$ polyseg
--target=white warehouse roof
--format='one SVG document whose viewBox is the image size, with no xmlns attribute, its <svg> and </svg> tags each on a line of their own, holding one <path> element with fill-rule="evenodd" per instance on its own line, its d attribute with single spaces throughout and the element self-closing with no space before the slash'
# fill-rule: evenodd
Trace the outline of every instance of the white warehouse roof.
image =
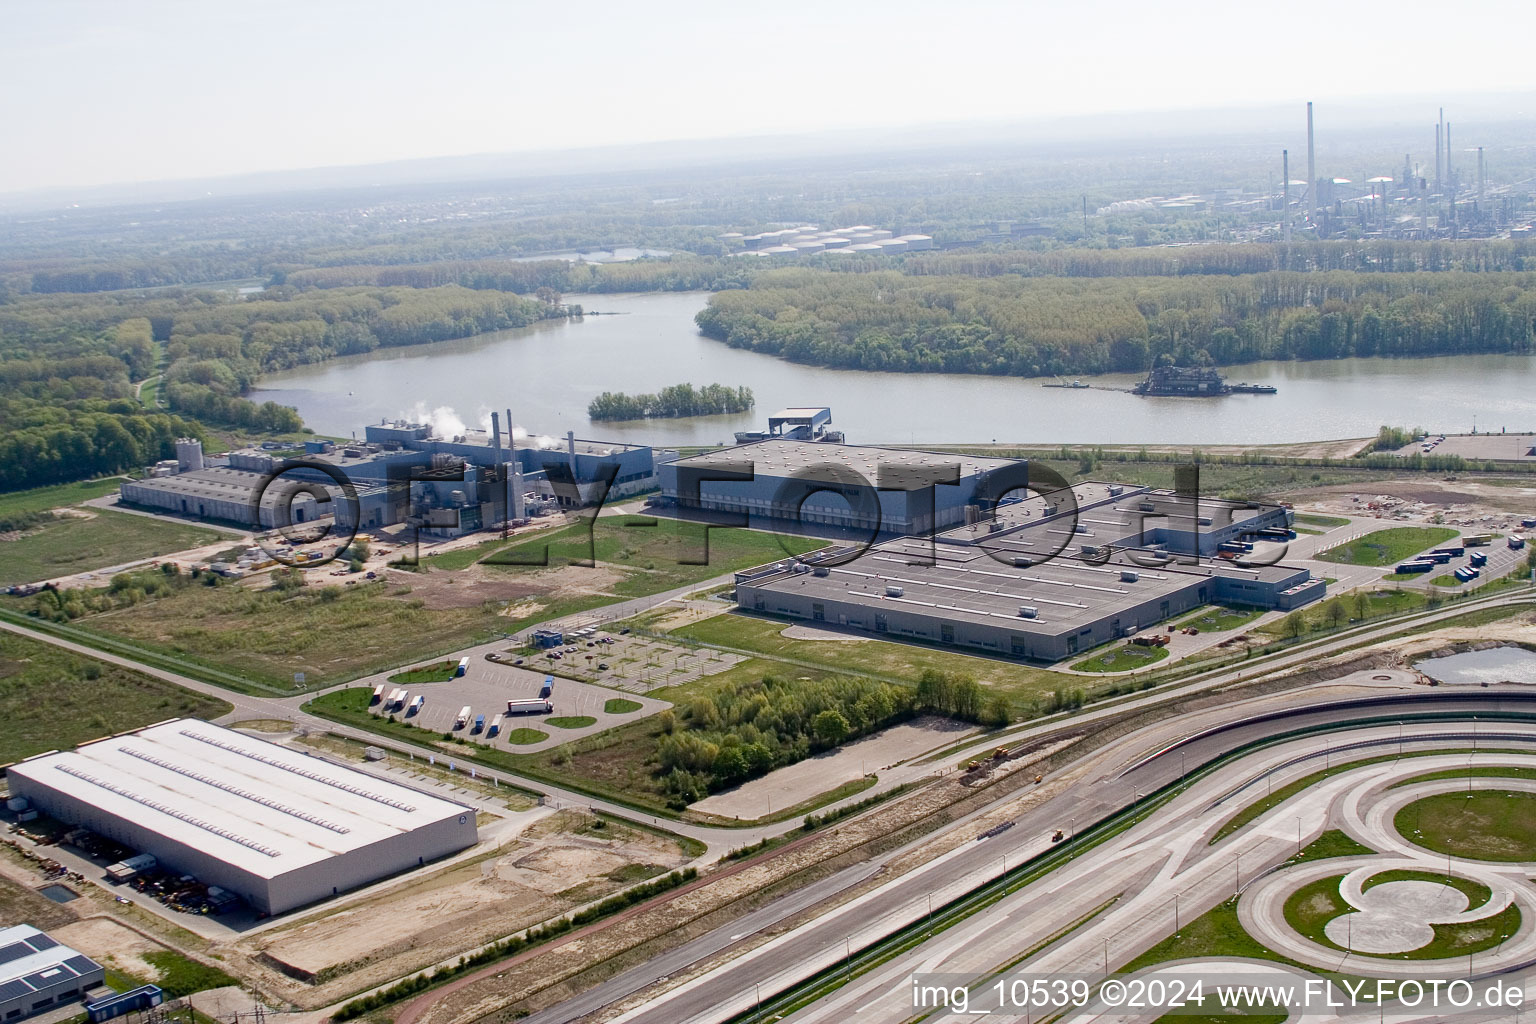
<svg viewBox="0 0 1536 1024">
<path fill-rule="evenodd" d="M 216 725 L 192 719 L 178 719 L 83 746 L 73 752 L 44 754 L 10 767 L 9 774 L 34 781 L 260 877 L 269 879 L 412 831 L 445 818 L 474 812 L 461 805 Z"/>
</svg>

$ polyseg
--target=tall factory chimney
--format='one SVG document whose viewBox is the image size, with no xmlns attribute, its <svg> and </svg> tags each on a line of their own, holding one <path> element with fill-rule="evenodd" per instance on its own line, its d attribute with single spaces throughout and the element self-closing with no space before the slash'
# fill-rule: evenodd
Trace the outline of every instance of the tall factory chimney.
<svg viewBox="0 0 1536 1024">
<path fill-rule="evenodd" d="M 573 483 L 577 478 L 577 466 L 575 440 L 573 429 L 567 432 L 567 450 L 569 467 L 571 472 Z"/>
<path fill-rule="evenodd" d="M 1440 108 L 1436 131 L 1436 154 L 1435 187 L 1437 192 L 1443 191 L 1445 176 L 1444 148 L 1445 142 L 1445 124 L 1443 108 Z"/>
<path fill-rule="evenodd" d="M 1483 201 L 1486 181 L 1485 176 L 1484 148 L 1480 145 L 1477 149 L 1478 170 L 1477 185 L 1477 198 L 1480 204 Z"/>
<path fill-rule="evenodd" d="M 1288 150 L 1282 150 L 1283 172 L 1282 207 L 1282 228 L 1283 240 L 1288 244 L 1291 240 L 1291 228 L 1289 208 L 1289 188 L 1290 176 L 1288 158 Z"/>
<path fill-rule="evenodd" d="M 491 411 L 492 429 L 493 455 L 495 465 L 500 466 L 503 462 L 501 450 L 501 437 L 499 415 L 496 411 Z"/>
<path fill-rule="evenodd" d="M 1307 105 L 1307 139 L 1308 161 L 1308 190 L 1310 217 L 1315 224 L 1318 208 L 1318 195 L 1315 156 L 1315 147 L 1313 109 L 1313 103 L 1309 101 Z"/>
<path fill-rule="evenodd" d="M 1405 158 L 1402 181 L 1403 187 L 1410 196 L 1415 189 L 1414 187 L 1415 181 L 1411 161 L 1411 154 L 1405 154 Z"/>
</svg>

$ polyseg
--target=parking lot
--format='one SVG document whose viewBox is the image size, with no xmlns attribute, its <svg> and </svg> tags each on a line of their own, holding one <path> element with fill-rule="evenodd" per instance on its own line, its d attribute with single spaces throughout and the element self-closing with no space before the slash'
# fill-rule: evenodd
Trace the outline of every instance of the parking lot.
<svg viewBox="0 0 1536 1024">
<path fill-rule="evenodd" d="M 499 713 L 505 713 L 508 700 L 537 699 L 546 674 L 538 669 L 491 662 L 480 656 L 471 660 L 466 675 L 444 682 L 405 685 L 385 684 L 385 698 L 396 688 L 408 689 L 411 698 L 425 696 L 425 705 L 408 720 L 433 733 L 449 733 L 469 741 L 519 752 L 536 751 L 654 714 L 672 705 L 664 701 L 556 676 L 550 700 L 554 710 L 548 714 L 523 714 L 505 717 L 499 736 L 488 736 L 490 722 Z M 518 729 L 530 729 L 545 733 L 547 738 L 531 743 L 510 743 L 507 736 Z M 620 713 L 605 711 L 607 703 L 618 699 L 641 705 L 638 709 Z M 463 706 L 471 707 L 469 722 L 462 729 L 455 729 L 455 721 Z M 593 718 L 590 724 L 553 725 L 549 723 L 577 718 Z M 486 730 L 474 731 L 474 717 L 485 716 Z M 373 705 L 374 714 L 382 714 L 382 703 Z"/>
<path fill-rule="evenodd" d="M 521 650 L 508 650 L 508 659 L 523 658 L 525 667 L 588 681 L 600 680 L 607 686 L 643 694 L 660 687 L 679 685 L 721 672 L 746 659 L 744 655 L 707 649 L 696 649 L 652 635 L 629 632 L 599 634 L 613 639 L 611 643 L 599 642 L 589 649 L 584 638 L 553 650 L 531 653 Z"/>
</svg>

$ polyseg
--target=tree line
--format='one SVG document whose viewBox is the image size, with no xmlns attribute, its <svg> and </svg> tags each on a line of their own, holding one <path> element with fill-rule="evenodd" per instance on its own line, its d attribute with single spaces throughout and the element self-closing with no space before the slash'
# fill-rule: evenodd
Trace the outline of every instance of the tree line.
<svg viewBox="0 0 1536 1024">
<path fill-rule="evenodd" d="M 1011 716 L 1005 697 L 986 698 L 980 684 L 968 677 L 926 669 L 914 688 L 861 677 L 835 677 L 818 680 L 793 680 L 765 677 L 755 683 L 694 698 L 688 705 L 665 711 L 657 718 L 662 728 L 656 755 L 658 772 L 670 803 L 679 809 L 704 796 L 925 712 L 988 725 L 1005 725 Z"/>
<path fill-rule="evenodd" d="M 734 388 L 716 383 L 695 387 L 687 382 L 662 388 L 657 394 L 634 394 L 604 392 L 589 403 L 588 415 L 593 421 L 632 420 L 650 418 L 674 418 L 739 413 L 753 409 L 755 401 L 751 388 L 743 386 Z"/>
<path fill-rule="evenodd" d="M 1158 359 L 1186 365 L 1220 365 L 1269 359 L 1309 359 L 1531 351 L 1536 335 L 1536 272 L 1458 272 L 1378 274 L 1346 271 L 1270 272 L 1237 276 L 1062 278 L 918 276 L 895 272 L 837 273 L 793 268 L 759 274 L 748 289 L 718 293 L 696 317 L 702 333 L 728 344 L 798 362 L 871 370 L 1000 374 L 1024 376 L 1145 371 Z"/>
</svg>

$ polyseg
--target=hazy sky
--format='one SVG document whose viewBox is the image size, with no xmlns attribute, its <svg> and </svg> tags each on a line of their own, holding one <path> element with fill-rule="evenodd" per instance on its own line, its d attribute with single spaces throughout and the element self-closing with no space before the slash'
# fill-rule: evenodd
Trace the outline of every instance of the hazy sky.
<svg viewBox="0 0 1536 1024">
<path fill-rule="evenodd" d="M 224 174 L 459 154 L 955 120 L 1015 119 L 1107 111 L 1224 106 L 1320 98 L 1536 89 L 1536 66 L 1517 51 L 1536 26 L 1533 0 L 1485 0 L 1465 10 L 1439 2 L 1274 4 L 1243 0 L 1067 0 L 989 2 L 650 0 L 483 0 L 0 0 L 0 191 Z"/>
</svg>

